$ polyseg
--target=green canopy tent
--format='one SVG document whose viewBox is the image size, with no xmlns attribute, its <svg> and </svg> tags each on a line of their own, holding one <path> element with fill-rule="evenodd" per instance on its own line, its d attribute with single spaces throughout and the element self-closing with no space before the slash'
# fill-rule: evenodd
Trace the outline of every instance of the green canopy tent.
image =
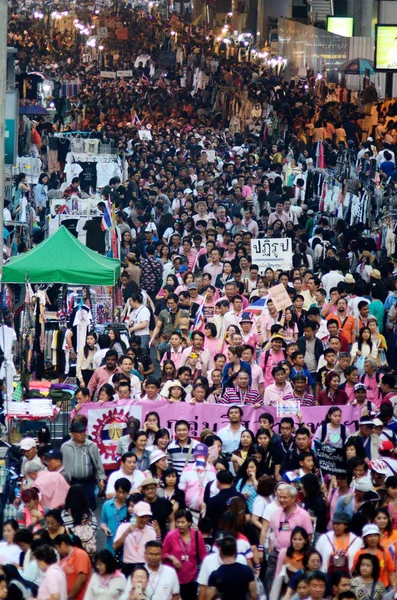
<svg viewBox="0 0 397 600">
<path fill-rule="evenodd" d="M 120 260 L 107 258 L 88 248 L 72 235 L 65 226 L 61 226 L 54 234 L 28 252 L 12 258 L 3 268 L 2 283 L 24 284 L 27 279 L 31 283 L 55 283 L 75 285 L 112 286 L 116 284 L 120 274 Z"/>
</svg>

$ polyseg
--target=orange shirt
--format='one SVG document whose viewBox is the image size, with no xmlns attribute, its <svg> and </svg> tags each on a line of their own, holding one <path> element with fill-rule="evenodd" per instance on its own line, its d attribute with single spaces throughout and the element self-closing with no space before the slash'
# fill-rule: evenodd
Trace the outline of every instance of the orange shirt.
<svg viewBox="0 0 397 600">
<path fill-rule="evenodd" d="M 396 570 L 395 564 L 393 560 L 389 550 L 385 550 L 378 548 L 378 549 L 375 555 L 379 559 L 380 567 L 380 573 L 379 580 L 386 588 L 390 585 L 388 573 L 392 572 Z M 353 571 L 355 570 L 358 559 L 360 555 L 368 553 L 368 549 L 364 548 L 357 552 L 354 558 Z"/>
<path fill-rule="evenodd" d="M 86 582 L 79 594 L 75 595 L 75 600 L 83 600 L 90 579 L 91 571 L 91 562 L 87 553 L 82 549 L 75 547 L 69 555 L 61 560 L 60 565 L 66 576 L 67 584 L 67 592 L 70 593 L 75 583 L 78 574 L 83 573 L 87 575 Z"/>
<path fill-rule="evenodd" d="M 337 312 L 336 314 L 332 314 L 327 316 L 326 320 L 334 319 L 338 321 L 339 327 L 342 331 L 344 336 L 349 344 L 353 343 L 352 342 L 352 335 L 355 330 L 355 321 L 354 317 L 350 316 L 350 315 L 346 317 L 342 324 L 342 322 Z"/>
</svg>

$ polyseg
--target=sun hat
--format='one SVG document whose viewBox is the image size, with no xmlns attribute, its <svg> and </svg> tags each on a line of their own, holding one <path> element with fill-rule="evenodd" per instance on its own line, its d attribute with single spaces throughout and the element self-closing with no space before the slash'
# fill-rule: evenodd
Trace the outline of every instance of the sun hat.
<svg viewBox="0 0 397 600">
<path fill-rule="evenodd" d="M 150 466 L 154 464 L 158 461 L 163 458 L 167 458 L 166 454 L 162 451 L 158 449 L 153 451 L 150 457 Z"/>
</svg>

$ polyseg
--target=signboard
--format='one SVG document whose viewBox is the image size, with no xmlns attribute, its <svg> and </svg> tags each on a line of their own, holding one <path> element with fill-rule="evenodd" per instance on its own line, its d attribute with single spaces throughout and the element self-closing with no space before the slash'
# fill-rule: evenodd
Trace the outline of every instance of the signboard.
<svg viewBox="0 0 397 600">
<path fill-rule="evenodd" d="M 132 70 L 119 70 L 121 71 L 117 71 L 117 77 L 121 77 L 130 78 L 134 75 L 133 74 Z"/>
<path fill-rule="evenodd" d="M 100 74 L 101 78 L 117 79 L 116 78 L 116 72 L 105 71 L 101 71 Z"/>
<path fill-rule="evenodd" d="M 354 19 L 353 17 L 343 17 L 327 16 L 327 31 L 331 33 L 346 37 L 353 37 Z"/>
<path fill-rule="evenodd" d="M 388 70 L 392 71 L 397 70 L 397 25 L 385 25 L 376 25 L 375 34 L 375 69 L 380 70 L 388 71 Z"/>
<path fill-rule="evenodd" d="M 12 166 L 16 165 L 17 151 L 18 121 L 18 91 L 7 91 L 6 96 L 5 132 L 4 130 L 5 142 L 4 141 L 5 160 L 5 166 Z"/>
<path fill-rule="evenodd" d="M 82 405 L 79 413 L 88 416 L 88 435 L 97 445 L 104 465 L 115 465 L 117 443 L 120 437 L 125 434 L 127 416 L 133 416 L 143 421 L 145 415 L 153 409 L 153 401 L 139 401 L 119 400 L 116 405 L 114 402 L 100 404 L 96 403 L 87 403 Z M 188 420 L 191 436 L 198 438 L 203 428 L 209 428 L 216 433 L 222 428 L 229 424 L 227 413 L 228 406 L 220 404 L 203 404 L 177 403 L 171 404 L 167 401 L 156 401 L 155 408 L 159 415 L 162 426 L 168 429 L 173 437 L 176 420 L 183 419 Z M 302 406 L 301 411 L 303 421 L 313 434 L 325 418 L 329 407 L 323 406 L 308 407 Z M 259 425 L 259 417 L 263 412 L 263 408 L 256 409 L 252 406 L 246 405 L 242 407 L 243 412 L 242 423 L 245 428 L 256 431 Z M 360 407 L 347 405 L 342 407 L 342 423 L 353 429 L 357 429 L 360 416 Z M 265 409 L 275 418 L 274 431 L 279 432 L 280 422 L 277 418 L 276 407 L 269 406 Z M 294 420 L 298 427 L 298 420 L 296 416 L 290 415 Z"/>
<path fill-rule="evenodd" d="M 271 299 L 277 311 L 281 311 L 286 309 L 287 307 L 291 306 L 291 299 L 286 290 L 285 286 L 283 284 L 279 284 L 269 289 L 269 299 Z"/>
<path fill-rule="evenodd" d="M 97 33 L 97 37 L 100 39 L 106 39 L 108 36 L 108 28 L 106 27 L 98 27 L 96 31 Z"/>
<path fill-rule="evenodd" d="M 116 29 L 116 36 L 118 40 L 128 40 L 128 28 L 126 27 L 121 27 Z"/>
<path fill-rule="evenodd" d="M 138 130 L 138 135 L 141 141 L 151 141 L 152 139 L 152 135 L 150 131 L 148 130 L 140 130 L 139 132 Z"/>
<path fill-rule="evenodd" d="M 288 270 L 292 268 L 292 242 L 291 238 L 282 238 L 278 239 L 270 238 L 264 238 L 260 239 L 255 239 L 251 240 L 251 246 L 252 264 L 256 264 L 263 270 L 269 266 L 275 270 L 279 269 Z"/>
<path fill-rule="evenodd" d="M 164 68 L 169 68 L 171 69 L 176 67 L 176 52 L 174 51 L 160 51 L 159 54 L 159 65 Z"/>
<path fill-rule="evenodd" d="M 277 408 L 277 417 L 283 418 L 289 416 L 297 416 L 300 411 L 300 401 L 296 399 L 286 400 L 278 401 L 276 406 Z"/>
<path fill-rule="evenodd" d="M 344 473 L 346 472 L 346 457 L 344 449 L 334 447 L 327 444 L 322 444 L 315 440 L 315 450 L 319 465 L 320 470 L 323 475 L 328 474 L 332 474 L 334 475 Z"/>
</svg>

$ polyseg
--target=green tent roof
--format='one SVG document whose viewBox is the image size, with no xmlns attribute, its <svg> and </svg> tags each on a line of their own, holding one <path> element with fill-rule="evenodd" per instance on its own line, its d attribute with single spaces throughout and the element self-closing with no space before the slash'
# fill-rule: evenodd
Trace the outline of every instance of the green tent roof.
<svg viewBox="0 0 397 600">
<path fill-rule="evenodd" d="M 88 248 L 75 238 L 65 226 L 61 226 L 54 234 L 28 252 L 14 257 L 3 267 L 2 282 L 24 284 L 27 277 L 31 283 L 57 283 L 79 285 L 98 285 L 111 286 L 116 284 L 120 274 L 120 260 L 107 258 Z"/>
</svg>

